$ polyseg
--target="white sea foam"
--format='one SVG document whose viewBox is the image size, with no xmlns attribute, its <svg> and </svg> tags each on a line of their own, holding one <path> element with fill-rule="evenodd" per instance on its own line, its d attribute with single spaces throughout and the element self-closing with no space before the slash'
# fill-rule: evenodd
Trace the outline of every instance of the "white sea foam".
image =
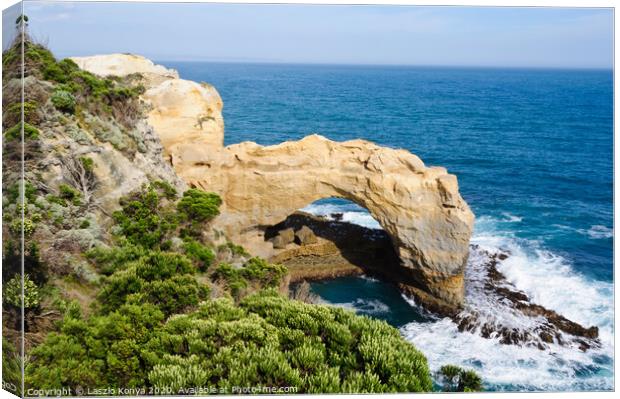
<svg viewBox="0 0 620 399">
<path fill-rule="evenodd" d="M 597 240 L 604 239 L 608 239 L 613 237 L 613 229 L 602 225 L 594 225 L 587 229 L 575 228 L 563 225 L 558 224 L 554 224 L 553 226 L 563 230 L 567 230 L 574 231 L 580 234 L 585 235 L 592 239 Z"/>
<path fill-rule="evenodd" d="M 510 214 L 510 213 L 505 212 L 501 214 L 503 215 L 504 217 L 503 221 L 510 222 L 520 222 L 524 219 L 522 217 Z"/>
<path fill-rule="evenodd" d="M 483 216 L 477 218 L 472 243 L 489 252 L 508 251 L 511 255 L 496 266 L 516 288 L 525 292 L 534 303 L 538 303 L 588 327 L 594 325 L 599 327 L 602 348 L 582 352 L 574 348 L 551 344 L 550 349 L 542 350 L 533 347 L 499 344 L 499 338 L 487 339 L 476 333 L 459 332 L 456 324 L 449 317 L 430 322 L 415 322 L 405 325 L 401 330 L 404 337 L 415 345 L 427 356 L 430 368 L 435 371 L 442 365 L 450 363 L 476 369 L 490 388 L 512 390 L 558 391 L 573 390 L 613 390 L 613 287 L 611 283 L 590 280 L 576 271 L 566 259 L 545 249 L 539 241 L 519 239 L 501 228 L 523 221 L 520 217 L 505 213 L 501 219 Z M 540 320 L 526 317 L 484 295 L 479 284 L 481 264 L 488 260 L 472 250 L 467 271 L 467 286 L 466 299 L 468 306 L 477 310 L 479 315 L 507 326 L 534 327 Z M 303 208 L 307 212 L 328 217 L 333 213 L 343 213 L 343 219 L 368 227 L 379 226 L 363 208 L 354 211 L 348 206 L 344 208 L 338 205 L 322 204 Z M 356 301 L 334 305 L 367 312 L 389 312 L 386 304 L 358 299 Z M 584 233 L 594 239 L 613 237 L 613 231 L 603 226 L 593 226 Z M 419 311 L 418 307 L 412 299 L 405 297 L 408 303 Z M 356 213 L 355 217 L 345 216 L 348 213 Z M 375 224 L 365 224 L 370 218 Z"/>
<path fill-rule="evenodd" d="M 329 204 L 311 204 L 301 209 L 301 210 L 318 216 L 323 216 L 330 220 L 333 220 L 332 213 L 342 213 L 342 221 L 373 229 L 382 229 L 380 225 L 365 209 L 354 204 L 349 204 L 345 207 L 339 205 Z"/>
<path fill-rule="evenodd" d="M 379 280 L 370 276 L 366 275 L 360 275 L 359 278 L 360 278 L 367 281 L 372 282 L 378 282 Z"/>
<path fill-rule="evenodd" d="M 351 302 L 335 303 L 331 302 L 321 299 L 321 303 L 344 308 L 357 312 L 361 312 L 367 314 L 374 314 L 389 313 L 390 309 L 388 305 L 378 300 L 374 299 L 370 300 L 362 298 L 358 298 Z"/>
<path fill-rule="evenodd" d="M 587 232 L 588 236 L 594 239 L 603 239 L 612 238 L 613 236 L 613 229 L 607 227 L 602 225 L 595 225 L 588 229 Z"/>
<path fill-rule="evenodd" d="M 455 323 L 449 318 L 430 323 L 410 323 L 402 328 L 403 335 L 420 349 L 428 358 L 431 369 L 436 369 L 447 362 L 477 369 L 487 383 L 496 388 L 516 390 L 558 390 L 613 389 L 613 284 L 590 280 L 575 271 L 566 259 L 543 249 L 537 241 L 520 240 L 510 234 L 496 230 L 501 221 L 482 216 L 477 221 L 472 243 L 489 252 L 509 251 L 511 255 L 497 265 L 508 281 L 527 294 L 534 303 L 540 304 L 586 326 L 595 325 L 599 327 L 602 347 L 584 352 L 571 348 L 552 344 L 548 350 L 500 344 L 498 339 L 486 339 L 475 333 L 459 332 Z M 497 302 L 477 288 L 477 266 L 485 260 L 472 251 L 468 267 L 466 300 L 467 306 L 475 309 L 483 317 L 487 316 L 504 324 L 525 327 L 531 327 L 540 321 L 522 315 Z"/>
</svg>

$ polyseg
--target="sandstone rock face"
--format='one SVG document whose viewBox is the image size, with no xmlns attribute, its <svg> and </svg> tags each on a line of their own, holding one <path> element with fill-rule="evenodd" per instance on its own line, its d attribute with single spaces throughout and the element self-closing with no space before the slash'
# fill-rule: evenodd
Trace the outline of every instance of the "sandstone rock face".
<svg viewBox="0 0 620 399">
<path fill-rule="evenodd" d="M 261 146 L 250 141 L 223 147 L 222 100 L 212 86 L 181 80 L 165 69 L 158 79 L 150 79 L 150 85 L 144 97 L 153 107 L 147 118 L 161 139 L 165 154 L 178 174 L 190 185 L 220 194 L 223 200 L 222 213 L 214 222 L 233 239 L 239 239 L 249 231 L 259 231 L 262 227 L 277 224 L 295 211 L 319 199 L 334 197 L 348 199 L 367 209 L 391 237 L 395 249 L 401 260 L 404 283 L 416 297 L 437 308 L 456 308 L 462 304 L 464 294 L 463 273 L 468 254 L 468 246 L 473 226 L 474 215 L 459 193 L 457 179 L 441 167 L 428 167 L 416 156 L 405 150 L 385 148 L 363 140 L 335 142 L 318 135 L 310 135 L 298 141 L 269 146 Z M 85 68 L 99 74 L 120 74 L 124 71 L 157 73 L 152 63 L 114 56 L 104 62 L 81 58 L 78 63 Z M 117 63 L 132 62 L 132 67 L 116 67 Z M 269 255 L 269 249 L 264 249 L 262 256 Z"/>
<path fill-rule="evenodd" d="M 294 241 L 295 235 L 293 228 L 287 228 L 287 229 L 280 231 L 276 237 L 272 241 L 274 248 L 279 249 L 285 248 L 286 246 Z"/>
<path fill-rule="evenodd" d="M 313 244 L 317 242 L 317 238 L 313 231 L 308 227 L 303 225 L 300 229 L 295 232 L 295 238 L 299 245 L 306 245 Z"/>
<path fill-rule="evenodd" d="M 148 115 L 148 122 L 157 131 L 165 151 L 164 154 L 169 157 L 176 152 L 176 147 L 186 145 L 213 146 L 222 147 L 224 136 L 224 124 L 221 112 L 223 104 L 218 92 L 211 85 L 180 79 L 178 73 L 174 70 L 155 64 L 151 61 L 141 56 L 129 54 L 113 54 L 87 57 L 75 57 L 71 58 L 79 67 L 95 74 L 103 76 L 124 76 L 132 74 L 139 74 L 143 77 L 142 82 L 147 90 L 142 98 L 154 105 Z"/>
<path fill-rule="evenodd" d="M 338 143 L 317 135 L 311 135 L 299 141 L 264 147 L 251 142 L 228 146 L 217 152 L 195 148 L 189 154 L 181 153 L 173 157 L 175 169 L 188 184 L 222 194 L 224 205 L 217 223 L 233 237 L 241 226 L 250 227 L 276 224 L 298 209 L 320 199 L 332 197 L 346 198 L 367 209 L 389 234 L 406 271 L 422 290 L 449 304 L 461 304 L 463 299 L 463 272 L 468 253 L 468 246 L 473 224 L 473 214 L 459 194 L 456 178 L 441 167 L 426 167 L 418 157 L 406 151 L 386 148 L 361 140 Z"/>
</svg>

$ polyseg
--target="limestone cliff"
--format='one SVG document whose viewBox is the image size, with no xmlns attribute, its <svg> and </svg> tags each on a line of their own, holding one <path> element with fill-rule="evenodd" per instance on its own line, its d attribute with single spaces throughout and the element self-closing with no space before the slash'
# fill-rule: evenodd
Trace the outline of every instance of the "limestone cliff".
<svg viewBox="0 0 620 399">
<path fill-rule="evenodd" d="M 428 305 L 438 309 L 454 309 L 463 303 L 463 275 L 473 223 L 474 215 L 460 195 L 456 177 L 440 167 L 428 167 L 416 156 L 404 150 L 381 147 L 364 140 L 335 142 L 318 135 L 311 135 L 295 142 L 286 142 L 272 146 L 261 146 L 250 141 L 225 147 L 223 141 L 222 99 L 212 86 L 179 79 L 176 73 L 138 56 L 117 54 L 109 56 L 86 57 L 72 59 L 83 68 L 99 75 L 115 75 L 142 74 L 147 89 L 142 98 L 151 105 L 147 120 L 160 138 L 165 153 L 178 175 L 190 185 L 216 192 L 223 197 L 222 215 L 216 220 L 216 226 L 225 231 L 232 239 L 248 243 L 257 254 L 269 257 L 273 252 L 273 246 L 263 238 L 264 227 L 281 222 L 296 210 L 322 198 L 337 197 L 348 199 L 366 208 L 387 232 L 400 259 L 403 287 Z"/>
</svg>

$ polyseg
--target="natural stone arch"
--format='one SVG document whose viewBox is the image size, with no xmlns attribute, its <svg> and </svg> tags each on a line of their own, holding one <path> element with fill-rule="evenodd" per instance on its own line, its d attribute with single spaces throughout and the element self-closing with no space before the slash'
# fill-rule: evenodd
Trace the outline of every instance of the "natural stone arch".
<svg viewBox="0 0 620 399">
<path fill-rule="evenodd" d="M 232 236 L 253 228 L 279 223 L 296 210 L 323 198 L 338 197 L 352 201 L 368 210 L 390 236 L 403 265 L 403 281 L 413 280 L 413 284 L 405 283 L 418 298 L 431 305 L 452 307 L 463 302 L 463 271 L 468 253 L 468 245 L 473 223 L 473 214 L 459 194 L 456 177 L 449 174 L 442 167 L 426 167 L 418 157 L 404 150 L 389 149 L 361 140 L 338 143 L 313 134 L 299 141 L 264 147 L 248 142 L 210 151 L 194 146 L 177 146 L 173 166 L 189 184 L 220 193 L 225 204 L 216 224 Z"/>
<path fill-rule="evenodd" d="M 251 231 L 261 226 L 276 224 L 298 209 L 321 198 L 334 197 L 346 198 L 366 208 L 388 233 L 403 266 L 395 280 L 404 288 L 426 304 L 445 313 L 454 311 L 462 304 L 464 295 L 463 276 L 473 224 L 474 215 L 459 194 L 457 180 L 442 167 L 426 167 L 420 159 L 407 151 L 386 148 L 361 140 L 338 143 L 316 135 L 309 136 L 301 140 L 266 147 L 249 142 L 223 147 L 224 123 L 221 113 L 223 105 L 217 90 L 209 85 L 179 79 L 176 73 L 135 55 L 116 54 L 105 56 L 72 58 L 80 67 L 101 75 L 123 75 L 140 72 L 147 90 L 142 98 L 151 105 L 147 120 L 159 137 L 166 157 L 170 161 L 178 175 L 191 185 L 219 193 L 223 199 L 222 215 L 214 222 L 233 239 L 246 231 Z"/>
</svg>

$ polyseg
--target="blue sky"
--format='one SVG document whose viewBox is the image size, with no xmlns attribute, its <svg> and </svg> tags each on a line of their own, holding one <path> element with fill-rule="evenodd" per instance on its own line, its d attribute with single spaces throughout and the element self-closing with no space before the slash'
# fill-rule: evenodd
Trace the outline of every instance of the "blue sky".
<svg viewBox="0 0 620 399">
<path fill-rule="evenodd" d="M 611 68 L 613 63 L 613 11 L 609 9 L 505 8 L 386 6 L 350 6 L 124 3 L 53 3 L 25 2 L 25 12 L 30 18 L 30 31 L 34 37 L 46 43 L 59 57 L 117 52 L 137 53 L 158 60 L 184 60 L 270 62 L 479 66 L 595 68 Z"/>
</svg>

